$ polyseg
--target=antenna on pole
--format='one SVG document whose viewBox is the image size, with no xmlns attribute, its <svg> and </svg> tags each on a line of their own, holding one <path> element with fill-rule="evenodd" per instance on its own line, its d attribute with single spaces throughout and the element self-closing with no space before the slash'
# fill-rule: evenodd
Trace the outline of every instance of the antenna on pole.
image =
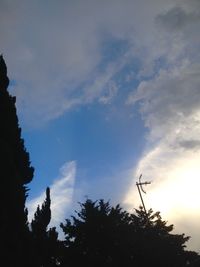
<svg viewBox="0 0 200 267">
<path fill-rule="evenodd" d="M 147 185 L 152 183 L 150 182 L 146 182 L 148 181 L 142 182 L 141 183 L 142 173 L 139 177 L 139 182 L 136 182 L 136 184 L 139 194 L 142 204 L 145 214 L 147 215 L 147 213 L 146 209 L 142 195 L 142 192 L 146 194 L 146 192 L 143 188 L 143 185 Z"/>
</svg>

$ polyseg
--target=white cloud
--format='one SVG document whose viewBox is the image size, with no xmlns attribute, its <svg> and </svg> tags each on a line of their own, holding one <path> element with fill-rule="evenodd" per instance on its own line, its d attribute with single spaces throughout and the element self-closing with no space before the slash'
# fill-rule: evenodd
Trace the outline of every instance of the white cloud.
<svg viewBox="0 0 200 267">
<path fill-rule="evenodd" d="M 129 103 L 135 104 L 138 100 L 141 103 L 140 110 L 146 125 L 149 129 L 151 139 L 160 138 L 166 138 L 175 140 L 181 138 L 185 139 L 194 137 L 195 139 L 198 138 L 199 129 L 198 124 L 198 114 L 200 98 L 200 91 L 199 87 L 200 81 L 200 64 L 192 64 L 187 61 L 182 63 L 178 67 L 172 68 L 169 70 L 161 70 L 156 76 L 156 77 L 149 81 L 142 81 L 135 92 L 129 96 L 128 104 Z M 196 131 L 193 131 L 195 127 Z"/>
<path fill-rule="evenodd" d="M 13 88 L 18 100 L 18 108 L 22 117 L 30 126 L 40 121 L 44 122 L 55 118 L 77 105 L 88 103 L 88 96 L 92 94 L 89 84 L 93 84 L 92 95 L 92 101 L 105 99 L 105 89 L 100 87 L 102 80 L 107 80 L 109 64 L 113 62 L 108 62 L 104 70 L 99 72 L 99 67 L 104 59 L 102 51 L 106 38 L 126 41 L 129 45 L 127 49 L 129 57 L 124 58 L 123 54 L 121 61 L 127 62 L 133 57 L 140 57 L 143 65 L 141 73 L 145 74 L 151 72 L 152 64 L 152 59 L 159 57 L 162 51 L 158 42 L 154 19 L 164 8 L 168 7 L 172 0 L 158 1 L 150 0 L 147 7 L 146 1 L 97 1 L 83 1 L 70 2 L 62 1 L 56 2 L 52 1 L 48 2 L 18 0 L 14 2 L 8 1 L 1 1 L 0 8 L 0 30 L 1 40 L 0 49 L 5 55 L 10 75 L 18 84 Z M 118 64 L 120 60 L 118 59 L 114 62 L 115 68 L 110 70 L 113 74 L 110 79 L 120 70 Z"/>
<path fill-rule="evenodd" d="M 51 201 L 51 214 L 52 220 L 51 218 L 50 226 L 59 226 L 59 225 L 65 218 L 67 211 L 70 207 L 70 205 L 72 201 L 74 189 L 74 184 L 76 173 L 76 163 L 73 161 L 69 162 L 66 162 L 60 169 L 60 175 L 53 183 L 50 187 Z M 37 208 L 37 206 L 42 204 L 45 199 L 45 190 L 41 195 L 31 200 L 27 203 L 27 205 L 29 213 L 29 221 L 31 221 Z"/>
<path fill-rule="evenodd" d="M 133 172 L 134 178 L 132 188 L 125 194 L 124 203 L 131 208 L 139 203 L 139 198 L 135 183 L 138 176 L 141 172 L 146 180 L 152 180 L 152 184 L 148 186 L 147 190 L 148 194 L 144 196 L 148 208 L 152 207 L 155 210 L 160 210 L 164 218 L 175 225 L 175 232 L 184 232 L 192 237 L 188 244 L 190 248 L 199 251 L 199 240 L 197 235 L 200 231 L 198 222 L 200 218 L 200 199 L 198 198 L 200 182 L 200 149 L 199 145 L 200 141 L 200 109 L 199 105 L 200 101 L 200 67 L 199 48 L 197 44 L 200 40 L 196 26 L 200 24 L 199 9 L 194 9 L 198 1 L 192 1 L 193 5 L 188 6 L 185 0 L 174 6 L 157 17 L 156 21 L 164 30 L 162 33 L 163 47 L 165 47 L 165 63 L 158 70 L 151 79 L 141 81 L 137 89 L 129 96 L 128 103 L 134 105 L 138 102 L 140 106 L 140 112 L 145 124 L 149 131 L 146 137 L 146 149 Z"/>
</svg>

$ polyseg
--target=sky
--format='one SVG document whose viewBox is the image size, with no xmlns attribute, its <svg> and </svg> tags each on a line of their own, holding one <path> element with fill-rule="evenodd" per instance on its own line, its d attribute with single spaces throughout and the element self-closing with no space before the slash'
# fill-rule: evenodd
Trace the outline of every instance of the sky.
<svg viewBox="0 0 200 267">
<path fill-rule="evenodd" d="M 92 0 L 60 1 L 0 0 L 0 50 L 6 60 L 10 82 L 9 92 L 17 97 L 17 105 L 18 115 L 26 147 L 30 154 L 31 162 L 35 169 L 34 179 L 29 185 L 30 190 L 27 202 L 30 220 L 38 204 L 44 200 L 46 187 L 50 185 L 52 205 L 52 225 L 57 225 L 79 208 L 77 202 L 88 198 L 109 200 L 114 205 L 118 203 L 131 212 L 141 204 L 135 183 L 141 174 L 143 181 L 151 181 L 151 184 L 145 187 L 144 199 L 147 209 L 151 208 L 155 211 L 161 211 L 162 218 L 175 226 L 175 232 L 192 236 L 187 247 L 200 252 L 199 236 L 200 232 L 200 90 L 200 0 Z"/>
</svg>

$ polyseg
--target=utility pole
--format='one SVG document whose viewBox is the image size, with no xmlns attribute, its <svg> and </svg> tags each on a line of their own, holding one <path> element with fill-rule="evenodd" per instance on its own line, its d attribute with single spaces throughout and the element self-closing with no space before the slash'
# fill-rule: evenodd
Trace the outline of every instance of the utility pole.
<svg viewBox="0 0 200 267">
<path fill-rule="evenodd" d="M 141 183 L 142 173 L 139 177 L 139 182 L 136 182 L 136 184 L 140 197 L 144 211 L 147 216 L 147 212 L 146 209 L 142 195 L 142 192 L 146 194 L 146 193 L 142 186 L 145 185 L 151 184 L 151 182 L 146 182 L 148 181 L 142 182 Z"/>
</svg>

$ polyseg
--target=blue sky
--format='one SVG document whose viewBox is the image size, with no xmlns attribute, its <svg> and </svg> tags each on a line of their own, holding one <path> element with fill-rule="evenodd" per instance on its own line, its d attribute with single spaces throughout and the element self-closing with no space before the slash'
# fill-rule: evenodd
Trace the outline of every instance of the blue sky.
<svg viewBox="0 0 200 267">
<path fill-rule="evenodd" d="M 17 108 L 26 146 L 35 170 L 35 175 L 30 187 L 28 202 L 29 213 L 31 217 L 37 205 L 43 201 L 46 186 L 51 186 L 52 210 L 52 224 L 57 225 L 77 207 L 77 201 L 84 201 L 85 197 L 110 199 L 113 204 L 120 202 L 127 209 L 131 211 L 140 204 L 139 197 L 135 183 L 141 172 L 145 180 L 153 181 L 147 188 L 145 198 L 147 209 L 151 207 L 155 210 L 160 210 L 163 217 L 176 226 L 175 230 L 192 236 L 189 247 L 199 251 L 199 238 L 200 202 L 198 189 L 200 184 L 200 86 L 200 55 L 199 51 L 200 5 L 198 0 L 148 0 L 120 0 L 96 1 L 92 0 L 76 1 L 48 1 L 3 0 L 0 4 L 0 49 L 6 60 L 11 81 L 9 91 L 17 97 Z"/>
<path fill-rule="evenodd" d="M 26 146 L 31 155 L 31 160 L 34 167 L 35 165 L 35 177 L 32 181 L 30 195 L 34 196 L 38 194 L 38 191 L 48 185 L 58 174 L 59 168 L 67 161 L 76 161 L 80 178 L 75 181 L 79 184 L 82 181 L 88 181 L 92 184 L 105 177 L 112 179 L 120 170 L 131 168 L 136 161 L 138 156 L 141 152 L 143 147 L 144 129 L 139 116 L 132 118 L 127 117 L 126 112 L 120 114 L 116 111 L 111 111 L 112 117 L 106 119 L 111 107 L 103 107 L 98 104 L 92 104 L 91 106 L 78 108 L 76 111 L 71 111 L 40 129 L 24 132 L 24 138 L 26 141 Z M 99 197 L 115 197 L 115 192 L 106 189 L 107 193 L 106 196 L 104 193 L 107 181 L 103 181 L 103 187 L 98 189 L 90 188 L 84 194 L 95 197 L 96 193 Z M 120 185 L 113 180 L 112 187 L 117 190 L 122 189 Z M 126 181 L 126 177 L 123 177 L 124 181 Z"/>
</svg>

